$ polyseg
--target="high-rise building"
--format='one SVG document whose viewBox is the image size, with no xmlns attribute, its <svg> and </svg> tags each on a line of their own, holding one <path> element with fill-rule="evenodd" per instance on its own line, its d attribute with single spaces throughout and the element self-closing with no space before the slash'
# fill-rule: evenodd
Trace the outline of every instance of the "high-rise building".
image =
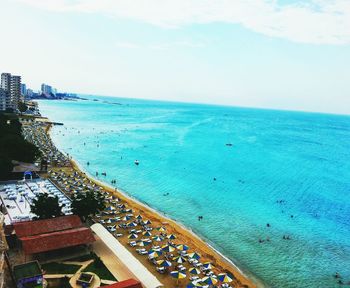
<svg viewBox="0 0 350 288">
<path fill-rule="evenodd" d="M 21 99 L 21 76 L 11 76 L 11 87 L 10 94 L 11 100 L 13 104 L 13 109 L 17 109 L 18 107 L 18 103 Z"/>
<path fill-rule="evenodd" d="M 22 96 L 26 95 L 27 87 L 26 89 L 26 84 L 22 83 L 21 86 L 21 95 L 24 95 Z"/>
<path fill-rule="evenodd" d="M 1 88 L 2 88 L 6 91 L 10 91 L 11 81 L 11 74 L 9 73 L 2 73 L 1 76 Z"/>
<path fill-rule="evenodd" d="M 18 107 L 18 102 L 20 101 L 21 91 L 21 77 L 19 76 L 14 76 L 9 73 L 2 73 L 1 76 L 1 87 L 5 92 L 6 93 L 5 98 L 5 109 L 11 109 L 16 110 Z"/>
<path fill-rule="evenodd" d="M 27 99 L 28 97 L 30 100 L 31 96 L 32 98 L 34 93 L 32 89 L 27 89 L 26 92 Z"/>
<path fill-rule="evenodd" d="M 56 89 L 53 87 L 49 85 L 43 83 L 41 86 L 41 94 L 45 96 L 46 97 L 51 98 L 55 98 L 57 93 L 57 89 Z"/>
<path fill-rule="evenodd" d="M 0 88 L 0 111 L 5 111 L 6 109 L 7 93 L 5 90 L 6 89 Z"/>
</svg>

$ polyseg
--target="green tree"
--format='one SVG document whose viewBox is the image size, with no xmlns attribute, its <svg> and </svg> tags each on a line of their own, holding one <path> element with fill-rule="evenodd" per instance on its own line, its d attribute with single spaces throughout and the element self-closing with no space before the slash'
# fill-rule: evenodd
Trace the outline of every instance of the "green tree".
<svg viewBox="0 0 350 288">
<path fill-rule="evenodd" d="M 18 104 L 18 108 L 21 113 L 22 111 L 22 113 L 27 111 L 28 107 L 24 102 L 19 102 Z"/>
<path fill-rule="evenodd" d="M 104 202 L 104 197 L 99 193 L 93 191 L 89 191 L 85 193 L 80 193 L 74 196 L 73 196 L 71 205 L 73 214 L 77 215 L 84 221 L 90 216 L 97 214 L 101 209 L 102 211 L 105 207 Z"/>
<path fill-rule="evenodd" d="M 56 217 L 64 215 L 62 214 L 61 208 L 59 204 L 59 200 L 57 196 L 55 196 L 49 195 L 45 193 L 41 193 L 34 199 L 30 207 L 31 207 L 31 212 L 36 215 L 38 219 L 47 219 Z"/>
<path fill-rule="evenodd" d="M 11 172 L 13 167 L 11 160 L 15 160 L 23 162 L 28 162 L 32 163 L 40 156 L 40 152 L 38 148 L 24 139 L 21 133 L 21 125 L 18 118 L 15 114 L 0 114 L 0 179 L 7 179 Z"/>
</svg>

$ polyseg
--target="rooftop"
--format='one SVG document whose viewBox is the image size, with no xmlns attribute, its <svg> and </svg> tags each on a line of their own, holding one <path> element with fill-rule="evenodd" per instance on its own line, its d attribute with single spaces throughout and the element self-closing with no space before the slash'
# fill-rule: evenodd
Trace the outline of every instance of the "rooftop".
<svg viewBox="0 0 350 288">
<path fill-rule="evenodd" d="M 43 234 L 33 236 L 29 236 L 20 238 L 23 248 L 25 254 L 32 254 L 50 251 L 70 247 L 85 244 L 94 243 L 95 239 L 90 229 L 85 227 L 80 227 L 82 228 L 71 229 Z"/>
<path fill-rule="evenodd" d="M 82 227 L 82 223 L 79 217 L 75 215 L 70 215 L 68 216 L 57 217 L 51 219 L 32 221 L 27 221 L 14 223 L 14 227 L 16 232 L 16 234 L 19 238 L 23 237 L 30 236 L 47 233 L 61 231 L 74 228 Z"/>
</svg>

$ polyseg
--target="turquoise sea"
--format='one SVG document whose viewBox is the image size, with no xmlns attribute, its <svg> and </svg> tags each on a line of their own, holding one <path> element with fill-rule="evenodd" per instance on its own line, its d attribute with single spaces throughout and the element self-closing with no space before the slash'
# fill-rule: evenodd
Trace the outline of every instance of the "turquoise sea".
<svg viewBox="0 0 350 288">
<path fill-rule="evenodd" d="M 58 148 L 71 155 L 91 174 L 106 172 L 107 176 L 98 178 L 109 183 L 113 179 L 117 179 L 117 186 L 132 196 L 189 227 L 229 258 L 252 277 L 263 282 L 266 287 L 293 288 L 340 287 L 332 275 L 338 271 L 342 276 L 345 283 L 350 282 L 350 116 L 335 115 L 176 103 L 119 98 L 82 96 L 90 100 L 68 101 L 39 101 L 40 112 L 54 121 L 63 122 L 65 126 L 54 126 L 52 137 Z M 203 215 L 203 221 L 198 221 L 198 215 Z M 283 236 L 289 236 L 290 240 L 284 240 Z M 140 164 L 134 165 L 136 158 Z"/>
</svg>

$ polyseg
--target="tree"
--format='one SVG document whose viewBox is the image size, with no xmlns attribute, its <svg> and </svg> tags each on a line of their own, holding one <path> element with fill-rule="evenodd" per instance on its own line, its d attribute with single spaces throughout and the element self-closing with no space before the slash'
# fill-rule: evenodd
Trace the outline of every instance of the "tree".
<svg viewBox="0 0 350 288">
<path fill-rule="evenodd" d="M 45 193 L 41 193 L 34 199 L 30 207 L 31 207 L 31 212 L 36 215 L 38 219 L 47 219 L 56 217 L 64 215 L 62 214 L 61 208 L 59 204 L 59 200 L 57 196 L 55 196 L 49 195 Z"/>
<path fill-rule="evenodd" d="M 23 113 L 24 112 L 26 112 L 28 108 L 28 106 L 23 102 L 19 102 L 18 105 L 18 110 Z"/>
<path fill-rule="evenodd" d="M 99 193 L 93 191 L 89 191 L 85 193 L 80 193 L 74 196 L 73 196 L 71 205 L 73 214 L 77 215 L 84 221 L 90 216 L 97 214 L 99 211 L 104 209 L 105 207 L 104 201 L 104 197 Z"/>
<path fill-rule="evenodd" d="M 0 173 L 0 179 L 8 179 L 13 167 L 11 160 L 15 160 L 23 162 L 28 162 L 32 163 L 40 156 L 40 152 L 38 148 L 34 145 L 25 140 L 21 132 L 21 125 L 19 121 L 17 116 L 13 114 L 12 115 L 0 114 Z"/>
</svg>

